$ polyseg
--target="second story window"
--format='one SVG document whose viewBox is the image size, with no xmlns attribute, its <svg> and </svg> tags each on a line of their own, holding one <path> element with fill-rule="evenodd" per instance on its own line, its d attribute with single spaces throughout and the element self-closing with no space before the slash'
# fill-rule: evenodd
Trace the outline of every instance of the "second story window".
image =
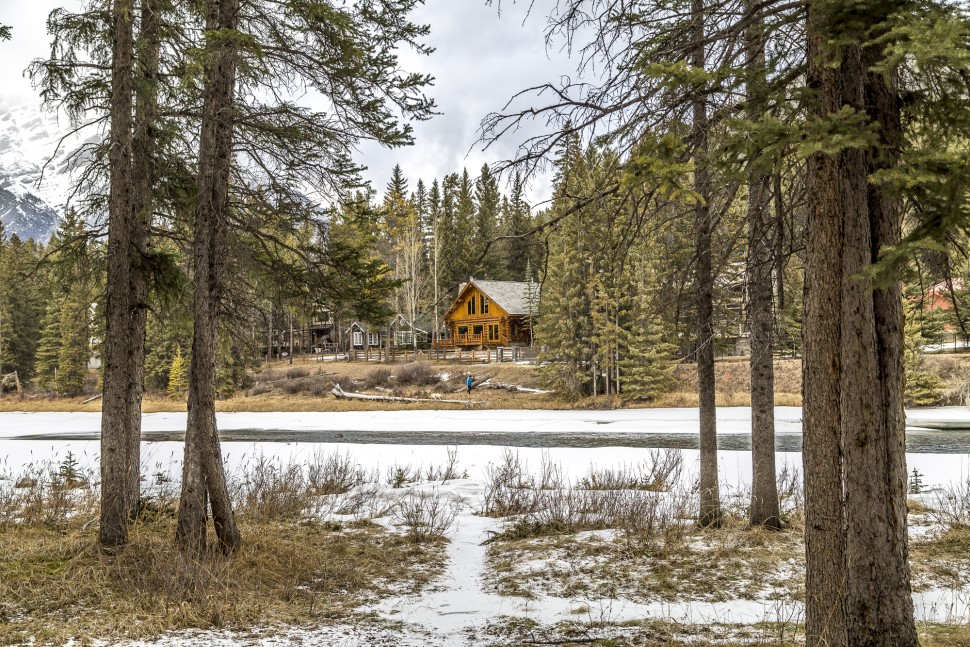
<svg viewBox="0 0 970 647">
<path fill-rule="evenodd" d="M 476 314 L 476 300 L 473 294 L 467 303 L 467 314 L 472 315 Z"/>
<path fill-rule="evenodd" d="M 489 314 L 489 302 L 487 298 L 483 295 L 480 296 L 481 308 L 481 314 Z"/>
</svg>

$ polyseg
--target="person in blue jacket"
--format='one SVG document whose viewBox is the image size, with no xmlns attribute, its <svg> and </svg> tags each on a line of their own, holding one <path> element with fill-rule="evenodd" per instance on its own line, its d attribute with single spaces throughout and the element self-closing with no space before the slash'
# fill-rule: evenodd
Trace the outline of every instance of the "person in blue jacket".
<svg viewBox="0 0 970 647">
<path fill-rule="evenodd" d="M 471 375 L 469 374 L 466 378 L 466 385 L 467 393 L 470 394 L 474 381 Z"/>
</svg>

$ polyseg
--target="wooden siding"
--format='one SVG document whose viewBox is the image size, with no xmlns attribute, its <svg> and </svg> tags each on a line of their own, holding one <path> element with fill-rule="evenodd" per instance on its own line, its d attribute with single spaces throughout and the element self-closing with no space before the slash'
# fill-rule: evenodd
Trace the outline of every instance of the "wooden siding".
<svg viewBox="0 0 970 647">
<path fill-rule="evenodd" d="M 527 332 L 528 328 L 524 325 L 522 316 L 510 315 L 499 305 L 491 301 L 477 287 L 469 286 L 463 292 L 445 315 L 449 338 L 440 340 L 438 345 L 447 346 L 472 347 L 490 347 L 507 346 L 514 343 L 528 343 L 529 339 Z M 482 299 L 488 300 L 488 313 L 482 313 Z M 498 330 L 493 330 L 495 338 L 490 339 L 489 326 L 496 326 Z M 469 313 L 468 303 L 474 299 L 474 313 Z M 513 320 L 518 333 L 514 338 L 511 333 Z M 481 327 L 480 332 L 476 332 L 477 327 Z"/>
</svg>

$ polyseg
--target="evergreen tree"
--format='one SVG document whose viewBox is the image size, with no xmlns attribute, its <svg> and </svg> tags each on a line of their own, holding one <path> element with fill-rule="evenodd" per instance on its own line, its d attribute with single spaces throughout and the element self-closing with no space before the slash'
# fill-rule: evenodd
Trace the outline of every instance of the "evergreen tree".
<svg viewBox="0 0 970 647">
<path fill-rule="evenodd" d="M 188 386 L 188 363 L 183 355 L 180 347 L 177 347 L 168 370 L 168 378 L 167 391 L 170 397 L 182 397 L 186 391 Z"/>
<path fill-rule="evenodd" d="M 40 294 L 40 274 L 33 271 L 40 259 L 40 247 L 32 240 L 22 241 L 15 233 L 6 241 L 0 235 L 0 375 L 16 372 L 23 383 L 27 383 L 34 375 L 36 354 L 44 311 Z"/>
<path fill-rule="evenodd" d="M 42 332 L 37 351 L 36 377 L 38 386 L 45 390 L 53 392 L 57 391 L 57 377 L 58 365 L 61 343 L 61 330 L 60 303 L 56 300 L 51 300 L 48 304 L 42 324 Z"/>
<path fill-rule="evenodd" d="M 84 297 L 83 292 L 72 298 L 65 299 L 60 310 L 60 328 L 62 337 L 58 355 L 57 379 L 56 384 L 59 395 L 76 396 L 83 392 L 90 352 L 89 348 L 90 332 L 90 304 Z"/>
<path fill-rule="evenodd" d="M 504 202 L 503 217 L 505 234 L 518 237 L 506 241 L 505 246 L 506 257 L 505 262 L 507 274 L 511 280 L 524 280 L 526 265 L 536 266 L 537 262 L 535 242 L 521 237 L 533 227 L 529 206 L 525 199 L 524 181 L 520 172 L 514 174 L 510 197 Z"/>
<path fill-rule="evenodd" d="M 501 195 L 496 178 L 487 164 L 481 168 L 481 173 L 475 184 L 475 201 L 476 205 L 475 222 L 475 228 L 473 240 L 473 259 L 481 258 L 486 246 L 496 236 L 500 217 L 499 212 L 501 201 Z M 483 278 L 494 279 L 504 278 L 504 274 L 499 249 L 495 244 L 489 248 L 488 254 L 482 260 L 479 270 Z"/>
<path fill-rule="evenodd" d="M 938 404 L 943 396 L 943 384 L 941 379 L 937 376 L 928 372 L 924 368 L 923 353 L 923 346 L 928 342 L 922 333 L 916 304 L 909 302 L 905 310 L 905 340 L 904 355 L 905 387 L 904 398 L 907 406 L 929 406 Z"/>
</svg>

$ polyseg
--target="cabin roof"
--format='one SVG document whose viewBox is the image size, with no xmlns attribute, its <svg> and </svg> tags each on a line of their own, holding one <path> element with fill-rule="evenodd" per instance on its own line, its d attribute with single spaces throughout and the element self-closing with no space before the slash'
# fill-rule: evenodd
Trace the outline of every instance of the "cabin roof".
<svg viewBox="0 0 970 647">
<path fill-rule="evenodd" d="M 475 287 L 488 297 L 490 301 L 496 304 L 510 315 L 529 315 L 529 283 L 520 281 L 496 281 L 471 279 L 468 283 L 463 284 L 456 299 L 455 305 L 469 287 Z M 533 283 L 533 289 L 537 298 L 539 293 L 539 284 Z"/>
</svg>

